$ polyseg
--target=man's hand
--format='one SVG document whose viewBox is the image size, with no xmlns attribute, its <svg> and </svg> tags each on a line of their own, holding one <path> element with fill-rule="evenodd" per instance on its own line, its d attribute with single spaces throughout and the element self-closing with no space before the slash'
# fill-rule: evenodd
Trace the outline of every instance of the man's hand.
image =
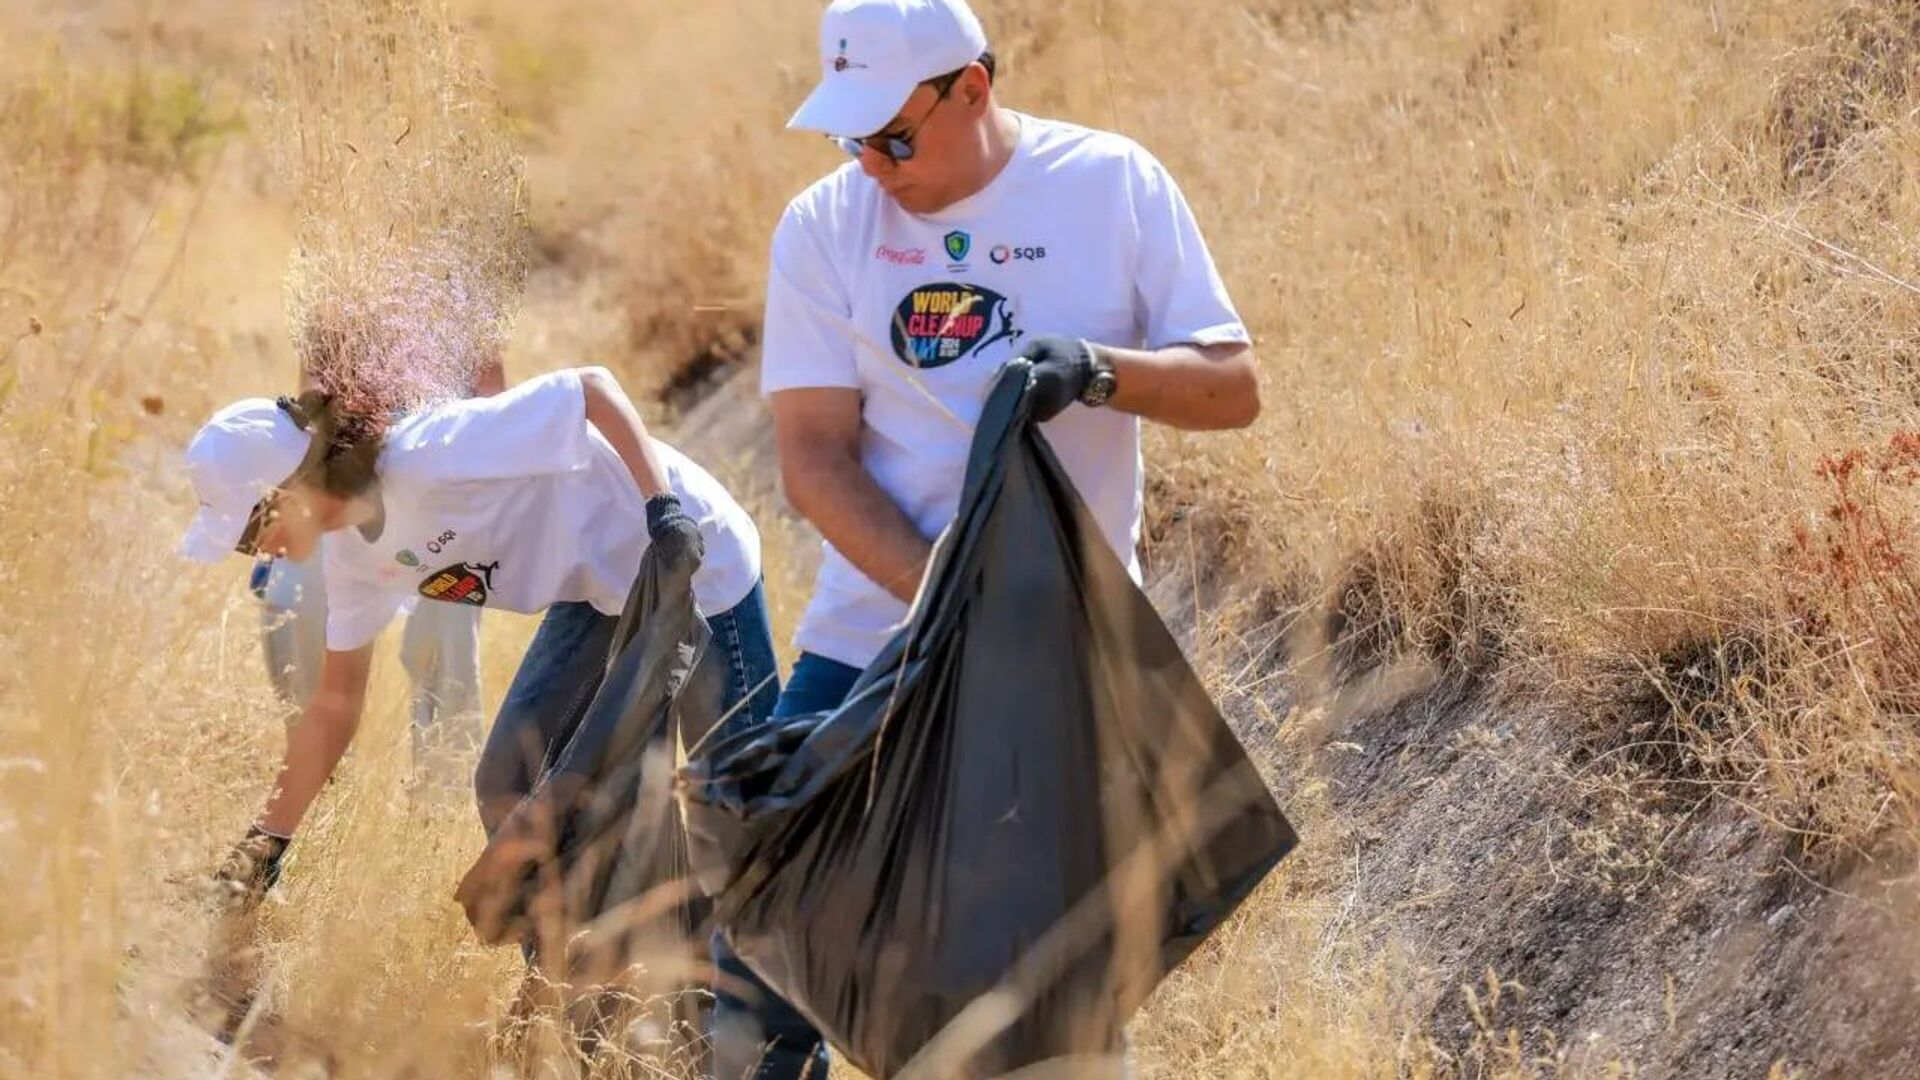
<svg viewBox="0 0 1920 1080">
<path fill-rule="evenodd" d="M 245 911 L 256 906 L 279 880 L 282 859 L 290 841 L 286 838 L 272 835 L 255 826 L 231 850 L 221 865 L 213 874 L 213 883 L 217 896 L 224 902 Z"/>
<path fill-rule="evenodd" d="M 1031 340 L 1015 357 L 1032 363 L 1029 391 L 1034 421 L 1041 422 L 1052 420 L 1084 395 L 1095 370 L 1091 347 L 1085 341 L 1061 336 L 1041 336 Z"/>
</svg>

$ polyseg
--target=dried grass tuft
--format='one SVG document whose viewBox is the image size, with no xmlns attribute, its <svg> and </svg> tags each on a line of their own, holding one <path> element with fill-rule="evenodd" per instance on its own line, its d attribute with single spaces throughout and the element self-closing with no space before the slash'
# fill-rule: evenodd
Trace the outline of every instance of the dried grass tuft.
<svg viewBox="0 0 1920 1080">
<path fill-rule="evenodd" d="M 290 33 L 269 55 L 268 122 L 278 167 L 296 192 L 297 246 L 288 275 L 287 312 L 296 351 L 314 384 L 339 396 L 356 415 L 376 417 L 466 393 L 481 370 L 501 357 L 524 291 L 531 247 L 523 163 L 471 50 L 444 2 L 396 3 L 389 0 L 314 0 L 301 6 Z"/>
</svg>

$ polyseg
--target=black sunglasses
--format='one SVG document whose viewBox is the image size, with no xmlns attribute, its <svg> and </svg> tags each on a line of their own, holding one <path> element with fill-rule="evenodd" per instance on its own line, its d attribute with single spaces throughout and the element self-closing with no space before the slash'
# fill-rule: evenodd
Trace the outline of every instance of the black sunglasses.
<svg viewBox="0 0 1920 1080">
<path fill-rule="evenodd" d="M 270 493 L 257 502 L 251 512 L 240 536 L 233 547 L 236 552 L 249 557 L 256 557 L 258 553 L 258 542 L 259 534 L 274 517 L 279 493 L 275 491 Z"/>
<path fill-rule="evenodd" d="M 936 98 L 910 132 L 900 136 L 872 135 L 863 138 L 833 137 L 833 141 L 852 157 L 859 158 L 865 150 L 872 149 L 896 164 L 910 160 L 915 156 L 914 140 L 938 106 L 945 99 L 966 69 L 962 68 L 921 84 L 934 87 L 937 92 Z"/>
</svg>

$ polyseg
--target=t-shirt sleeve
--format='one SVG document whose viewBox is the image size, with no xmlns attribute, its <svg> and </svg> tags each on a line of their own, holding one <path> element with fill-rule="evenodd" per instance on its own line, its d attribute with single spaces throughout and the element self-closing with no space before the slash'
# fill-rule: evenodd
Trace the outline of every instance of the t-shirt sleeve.
<svg viewBox="0 0 1920 1080">
<path fill-rule="evenodd" d="M 1143 150 L 1136 150 L 1133 176 L 1135 213 L 1139 237 L 1134 274 L 1136 300 L 1143 314 L 1142 327 L 1146 348 L 1157 349 L 1181 344 L 1204 345 L 1250 341 L 1250 337 L 1230 299 L 1189 206 L 1174 179 L 1159 162 Z"/>
<path fill-rule="evenodd" d="M 798 388 L 859 388 L 851 331 L 851 303 L 845 284 L 815 235 L 810 210 L 790 206 L 776 229 L 772 244 L 763 327 L 761 386 L 763 394 Z"/>
<path fill-rule="evenodd" d="M 373 642 L 396 614 L 408 604 L 407 594 L 381 589 L 367 582 L 341 560 L 327 553 L 325 560 L 327 607 L 325 635 L 327 648 L 332 651 L 350 651 Z"/>
<path fill-rule="evenodd" d="M 585 412 L 585 398 L 580 369 L 568 369 L 528 379 L 497 395 L 445 403 L 403 421 L 390 441 L 390 453 L 382 468 L 403 471 L 410 477 L 439 482 L 495 480 L 575 471 L 589 465 L 592 444 Z"/>
</svg>

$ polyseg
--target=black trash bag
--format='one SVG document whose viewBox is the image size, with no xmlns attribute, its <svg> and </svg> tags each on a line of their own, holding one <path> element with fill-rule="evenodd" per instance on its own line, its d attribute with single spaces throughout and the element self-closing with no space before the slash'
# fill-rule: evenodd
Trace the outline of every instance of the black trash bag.
<svg viewBox="0 0 1920 1080">
<path fill-rule="evenodd" d="M 611 641 L 607 671 L 590 704 L 549 746 L 538 783 L 499 827 L 457 892 L 481 940 L 495 944 L 532 937 L 544 954 L 564 942 L 561 966 L 567 978 L 590 984 L 615 979 L 636 959 L 654 964 L 676 985 L 686 985 L 689 966 L 698 967 L 706 945 L 699 935 L 712 906 L 693 884 L 680 812 L 671 792 L 678 747 L 700 741 L 718 720 L 725 691 L 725 664 L 710 647 L 711 632 L 695 606 L 691 581 L 702 557 L 696 547 L 660 542 L 649 546 Z"/>
<path fill-rule="evenodd" d="M 941 542 L 909 625 L 867 670 L 839 710 L 766 724 L 701 748 L 679 771 L 694 870 L 717 901 L 716 920 L 746 963 L 808 1018 L 843 1055 L 871 1076 L 988 1077 L 1059 1057 L 1112 1053 L 1130 1016 L 1160 980 L 1218 926 L 1295 844 L 1295 834 L 1159 617 L 1112 551 L 1028 414 L 1026 364 L 1000 375 L 976 428 L 959 515 Z"/>
</svg>

